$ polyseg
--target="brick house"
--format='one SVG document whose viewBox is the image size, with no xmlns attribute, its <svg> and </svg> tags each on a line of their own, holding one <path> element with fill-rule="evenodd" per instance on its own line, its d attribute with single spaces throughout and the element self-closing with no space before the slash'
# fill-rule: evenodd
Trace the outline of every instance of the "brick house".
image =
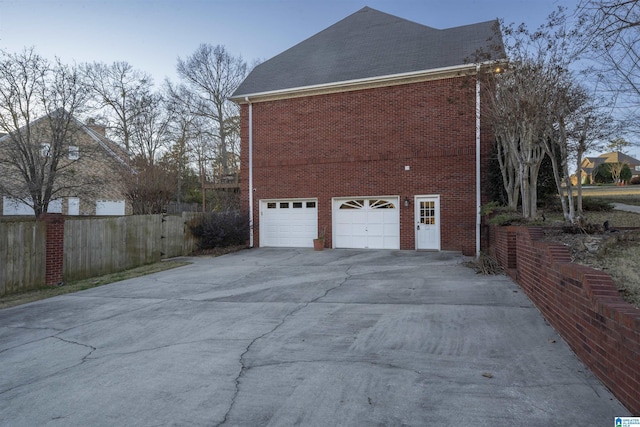
<svg viewBox="0 0 640 427">
<path fill-rule="evenodd" d="M 632 175 L 632 179 L 635 177 L 640 176 L 640 160 L 634 158 L 618 151 L 606 153 L 596 157 L 585 157 L 581 164 L 583 183 L 591 184 L 595 184 L 595 175 L 600 165 L 607 163 L 619 163 L 626 164 L 630 168 Z M 572 179 L 572 183 L 576 183 L 577 177 L 573 176 Z"/>
<path fill-rule="evenodd" d="M 481 68 L 472 60 L 479 51 L 503 51 L 497 20 L 442 30 L 434 29 L 366 7 L 256 67 L 238 88 L 231 99 L 241 106 L 241 180 L 243 187 L 243 206 L 250 214 L 251 246 L 311 247 L 316 236 L 324 233 L 326 248 L 368 248 L 460 251 L 471 256 L 480 250 L 479 206 L 488 200 L 481 190 L 493 137 L 480 114 L 479 102 L 484 95 L 474 76 Z"/>
<path fill-rule="evenodd" d="M 57 179 L 54 186 L 57 190 L 49 205 L 49 212 L 71 215 L 120 215 L 131 214 L 131 208 L 125 197 L 125 181 L 135 173 L 129 164 L 129 155 L 114 142 L 105 136 L 105 128 L 92 122 L 84 124 L 72 117 L 72 125 L 59 162 Z M 19 178 L 14 167 L 4 163 L 5 170 L 0 176 L 3 181 L 0 186 L 0 211 L 3 216 L 26 215 L 33 215 L 33 208 L 23 201 L 27 198 L 23 179 Z M 46 158 L 50 145 L 47 136 L 47 122 L 44 117 L 32 122 L 30 127 L 33 140 L 43 148 L 40 155 Z M 0 136 L 0 160 L 7 155 L 14 145 L 10 135 Z M 8 193 L 2 194 L 3 186 Z M 14 197 L 20 193 L 20 198 Z"/>
</svg>

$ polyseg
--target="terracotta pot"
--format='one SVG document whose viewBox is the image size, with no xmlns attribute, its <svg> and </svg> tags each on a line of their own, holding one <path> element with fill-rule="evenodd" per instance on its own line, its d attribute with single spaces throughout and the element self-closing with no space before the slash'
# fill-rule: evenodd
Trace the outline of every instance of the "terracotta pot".
<svg viewBox="0 0 640 427">
<path fill-rule="evenodd" d="M 314 250 L 317 251 L 322 251 L 324 248 L 324 239 L 313 239 L 314 246 Z"/>
</svg>

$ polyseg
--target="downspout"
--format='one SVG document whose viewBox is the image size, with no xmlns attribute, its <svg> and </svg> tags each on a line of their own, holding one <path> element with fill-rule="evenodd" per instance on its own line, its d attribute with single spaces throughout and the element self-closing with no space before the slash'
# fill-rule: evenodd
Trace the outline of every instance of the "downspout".
<svg viewBox="0 0 640 427">
<path fill-rule="evenodd" d="M 479 258 L 481 249 L 480 242 L 481 211 L 481 175 L 480 177 L 481 169 L 481 164 L 480 160 L 481 148 L 480 140 L 481 142 L 480 129 L 481 120 L 480 99 L 480 82 L 479 78 L 480 72 L 480 65 L 477 65 L 476 70 L 476 258 Z"/>
<path fill-rule="evenodd" d="M 253 186 L 253 133 L 252 104 L 247 96 L 244 100 L 248 103 L 249 115 L 249 137 L 248 141 L 249 159 L 248 171 L 249 175 L 248 191 L 249 191 L 249 247 L 254 248 L 254 217 L 253 202 L 254 197 Z"/>
</svg>

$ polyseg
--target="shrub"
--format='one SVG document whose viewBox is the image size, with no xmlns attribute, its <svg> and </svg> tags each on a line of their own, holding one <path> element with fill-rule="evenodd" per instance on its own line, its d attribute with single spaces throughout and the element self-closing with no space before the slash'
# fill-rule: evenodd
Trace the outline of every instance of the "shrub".
<svg viewBox="0 0 640 427">
<path fill-rule="evenodd" d="M 245 244 L 249 236 L 248 219 L 248 215 L 243 215 L 236 211 L 227 211 L 223 212 L 215 212 L 207 213 L 193 224 L 189 225 L 192 233 L 199 239 L 198 245 L 199 249 L 211 249 L 219 247 L 225 247 Z"/>
<path fill-rule="evenodd" d="M 493 225 L 509 225 L 522 222 L 522 215 L 518 212 L 506 206 L 502 206 L 499 202 L 493 201 L 481 207 L 481 215 L 486 216 L 487 218 L 487 223 Z"/>
<path fill-rule="evenodd" d="M 623 182 L 627 182 L 631 179 L 632 175 L 632 173 L 630 167 L 626 164 L 624 164 L 620 173 L 620 180 Z"/>
<path fill-rule="evenodd" d="M 611 173 L 611 168 L 610 164 L 606 163 L 602 163 L 602 164 L 598 166 L 594 175 L 594 180 L 595 178 L 596 183 L 603 183 L 605 184 L 614 182 Z"/>
<path fill-rule="evenodd" d="M 599 212 L 610 211 L 614 210 L 614 206 L 609 202 L 601 199 L 589 197 L 583 197 L 582 202 L 583 211 Z"/>
</svg>

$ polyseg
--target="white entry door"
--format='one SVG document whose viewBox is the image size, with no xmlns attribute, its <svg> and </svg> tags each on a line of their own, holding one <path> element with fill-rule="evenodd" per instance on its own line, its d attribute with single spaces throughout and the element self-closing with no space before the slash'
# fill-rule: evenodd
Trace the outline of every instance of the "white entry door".
<svg viewBox="0 0 640 427">
<path fill-rule="evenodd" d="M 416 243 L 416 249 L 421 250 L 440 250 L 440 219 L 439 196 L 417 196 L 415 201 Z"/>
<path fill-rule="evenodd" d="M 398 249 L 400 248 L 399 237 L 399 199 L 395 197 L 377 197 L 370 198 L 336 199 L 333 204 L 334 226 L 334 248 Z"/>
</svg>

